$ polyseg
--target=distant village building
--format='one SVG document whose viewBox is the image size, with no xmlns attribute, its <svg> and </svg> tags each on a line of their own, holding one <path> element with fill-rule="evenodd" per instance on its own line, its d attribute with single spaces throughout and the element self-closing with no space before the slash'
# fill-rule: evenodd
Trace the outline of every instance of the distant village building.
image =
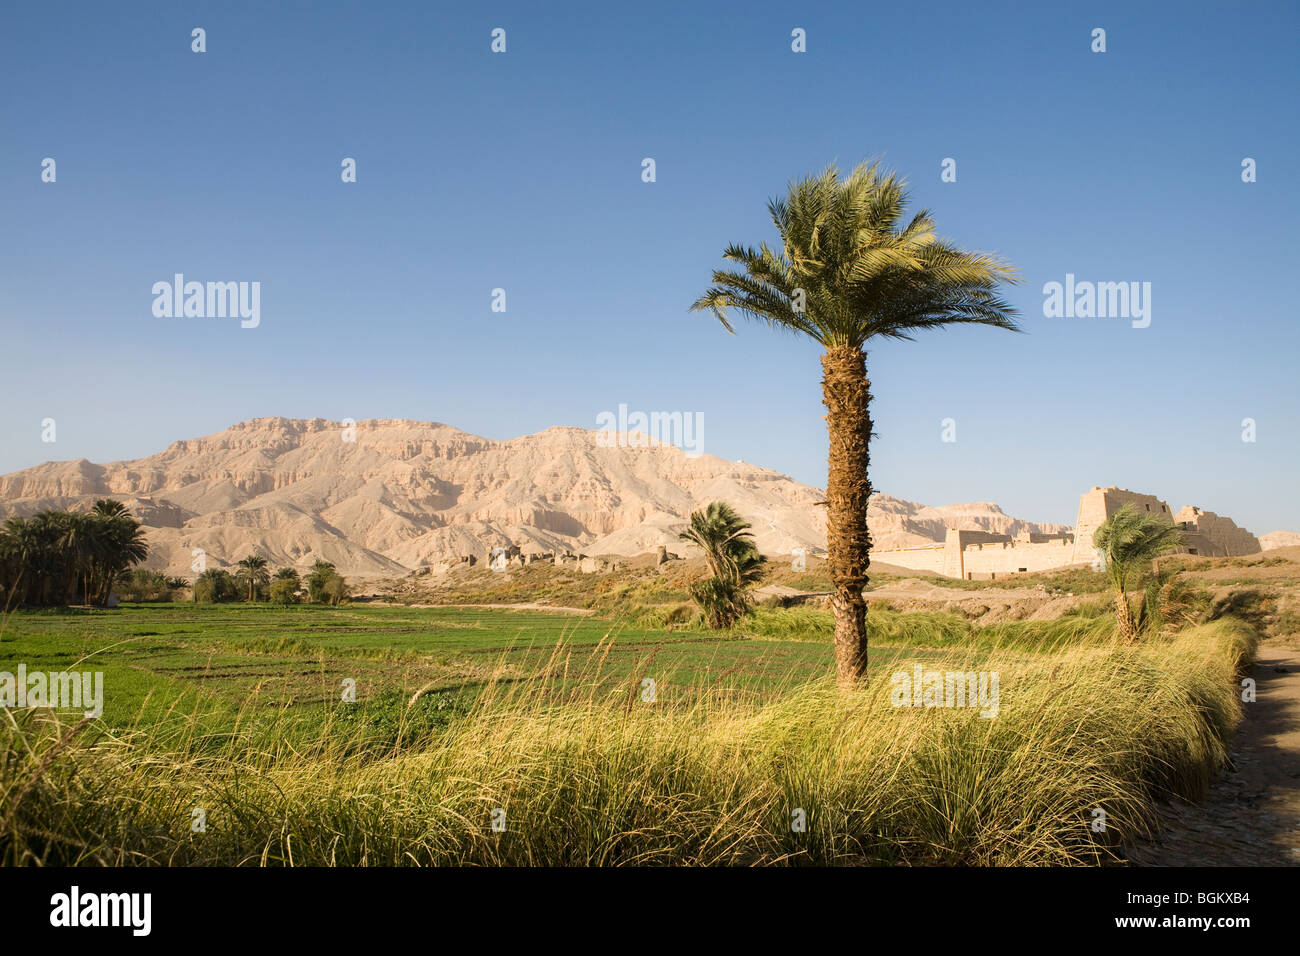
<svg viewBox="0 0 1300 956">
<path fill-rule="evenodd" d="M 872 560 L 953 578 L 984 580 L 1069 566 L 1100 567 L 1099 555 L 1092 542 L 1097 527 L 1127 503 L 1141 511 L 1160 516 L 1184 530 L 1182 553 L 1215 557 L 1246 555 L 1261 552 L 1259 540 L 1227 518 L 1189 505 L 1174 515 L 1167 504 L 1156 497 L 1113 487 L 1095 487 L 1082 495 L 1074 531 L 1048 534 L 1025 533 L 1015 536 L 975 530 L 947 529 L 944 543 L 921 547 L 872 552 Z"/>
</svg>

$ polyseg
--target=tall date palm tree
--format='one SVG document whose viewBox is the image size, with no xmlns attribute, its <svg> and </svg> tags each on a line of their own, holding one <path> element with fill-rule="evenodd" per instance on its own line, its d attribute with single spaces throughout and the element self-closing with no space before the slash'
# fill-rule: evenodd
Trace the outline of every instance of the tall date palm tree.
<svg viewBox="0 0 1300 956">
<path fill-rule="evenodd" d="M 1017 281 L 1013 266 L 990 254 L 964 251 L 935 235 L 935 224 L 925 209 L 904 220 L 907 199 L 904 180 L 869 161 L 844 176 L 834 167 L 790 184 L 787 196 L 769 201 L 768 208 L 781 240 L 780 248 L 728 246 L 722 256 L 736 267 L 715 270 L 711 286 L 691 307 L 712 312 L 729 332 L 735 332 L 728 315 L 732 310 L 777 329 L 809 336 L 823 348 L 823 394 L 829 438 L 827 497 L 828 564 L 832 583 L 837 675 L 842 682 L 866 678 L 868 655 L 863 589 L 867 581 L 871 540 L 867 525 L 869 444 L 872 431 L 864 348 L 872 339 L 910 339 L 916 331 L 963 323 L 983 324 L 1016 331 L 1015 310 L 997 295 L 1000 284 Z"/>
<path fill-rule="evenodd" d="M 239 571 L 238 576 L 248 582 L 249 594 L 248 599 L 250 603 L 255 602 L 257 586 L 269 583 L 270 577 L 267 567 L 268 563 L 266 558 L 253 552 L 238 562 Z"/>
<path fill-rule="evenodd" d="M 132 516 L 124 504 L 112 499 L 99 499 L 94 504 L 89 517 L 92 529 L 89 566 L 98 589 L 97 601 L 101 604 L 107 603 L 117 578 L 130 567 L 144 561 L 149 553 L 142 524 Z"/>
</svg>

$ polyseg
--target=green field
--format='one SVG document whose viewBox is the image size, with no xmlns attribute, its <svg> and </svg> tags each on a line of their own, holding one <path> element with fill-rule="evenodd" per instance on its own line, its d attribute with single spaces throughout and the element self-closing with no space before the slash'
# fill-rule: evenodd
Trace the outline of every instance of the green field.
<svg viewBox="0 0 1300 956">
<path fill-rule="evenodd" d="M 696 631 L 651 630 L 623 622 L 553 612 L 442 608 L 158 604 L 125 606 L 115 610 L 65 610 L 17 613 L 8 617 L 0 637 L 0 670 L 13 671 L 20 661 L 31 671 L 103 671 L 106 725 L 149 724 L 168 710 L 205 713 L 217 720 L 268 707 L 313 724 L 323 715 L 343 711 L 343 681 L 355 681 L 357 710 L 376 714 L 402 707 L 416 691 L 426 691 L 429 707 L 461 707 L 489 682 L 526 682 L 547 679 L 573 689 L 617 696 L 653 678 L 659 702 L 670 706 L 704 690 L 761 700 L 834 670 L 829 640 L 811 640 L 796 627 L 786 638 L 761 638 Z M 880 667 L 894 669 L 894 661 L 926 655 L 923 649 L 881 646 L 874 659 Z"/>
</svg>

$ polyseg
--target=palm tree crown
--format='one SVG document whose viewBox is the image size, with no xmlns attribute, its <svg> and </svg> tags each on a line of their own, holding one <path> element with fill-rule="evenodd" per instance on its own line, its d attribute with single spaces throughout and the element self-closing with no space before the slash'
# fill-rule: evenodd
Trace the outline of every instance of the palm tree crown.
<svg viewBox="0 0 1300 956">
<path fill-rule="evenodd" d="M 266 558 L 254 553 L 240 560 L 236 565 L 240 568 L 239 576 L 247 581 L 249 590 L 249 603 L 254 602 L 256 595 L 256 586 L 267 584 L 271 578 L 267 569 L 268 562 Z"/>
<path fill-rule="evenodd" d="M 757 549 L 749 532 L 751 525 L 745 522 L 728 503 L 717 501 L 710 503 L 704 510 L 691 513 L 689 528 L 678 536 L 682 540 L 691 542 L 702 548 L 711 572 L 714 577 L 742 585 L 752 583 L 761 577 L 763 560 Z"/>
<path fill-rule="evenodd" d="M 822 172 L 791 184 L 787 197 L 770 200 L 768 209 L 781 238 L 781 248 L 729 246 L 722 256 L 741 268 L 714 270 L 713 285 L 692 306 L 692 311 L 710 310 L 730 332 L 734 330 L 727 313 L 732 309 L 778 328 L 809 335 L 826 348 L 849 346 L 859 348 L 875 336 L 909 340 L 915 331 L 958 323 L 976 323 L 1017 331 L 1014 309 L 996 294 L 998 285 L 1017 280 L 1014 268 L 991 254 L 963 251 L 935 235 L 935 225 L 927 209 L 904 221 L 907 200 L 904 181 L 873 162 L 861 164 L 844 178 L 833 165 Z"/>
<path fill-rule="evenodd" d="M 1149 566 L 1152 560 L 1179 547 L 1182 541 L 1182 534 L 1179 528 L 1156 515 L 1138 511 L 1132 504 L 1125 504 L 1097 528 L 1092 543 L 1104 555 L 1105 569 L 1117 591 L 1124 594 L 1137 573 Z"/>
</svg>

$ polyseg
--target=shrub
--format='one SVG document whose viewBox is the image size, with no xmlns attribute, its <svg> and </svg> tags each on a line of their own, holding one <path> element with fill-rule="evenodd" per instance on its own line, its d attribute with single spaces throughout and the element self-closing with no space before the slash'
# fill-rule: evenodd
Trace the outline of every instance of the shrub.
<svg viewBox="0 0 1300 956">
<path fill-rule="evenodd" d="M 748 591 L 742 584 L 726 578 L 712 577 L 690 585 L 690 594 L 702 611 L 709 627 L 716 629 L 729 627 L 744 615 L 749 606 Z"/>
<path fill-rule="evenodd" d="M 348 597 L 349 591 L 345 581 L 342 577 L 336 574 L 331 574 L 326 577 L 322 584 L 321 591 L 321 599 L 332 605 L 338 605 Z"/>
<path fill-rule="evenodd" d="M 306 580 L 309 600 L 315 603 L 339 604 L 347 595 L 347 588 L 344 579 L 338 575 L 333 564 L 322 560 L 317 560 Z"/>
<path fill-rule="evenodd" d="M 297 603 L 299 587 L 297 580 L 281 579 L 275 579 L 270 586 L 269 593 L 271 602 L 286 605 Z"/>
<path fill-rule="evenodd" d="M 169 579 L 163 573 L 140 568 L 136 568 L 120 577 L 115 587 L 121 600 L 129 602 L 170 602 L 175 600 L 177 588 L 173 586 L 176 579 Z"/>
<path fill-rule="evenodd" d="M 686 628 L 704 625 L 703 616 L 695 606 L 688 604 L 678 604 L 670 606 L 636 606 L 625 612 L 624 617 L 634 628 L 650 630 Z"/>
<path fill-rule="evenodd" d="M 193 600 L 200 603 L 214 603 L 238 600 L 241 595 L 239 584 L 227 571 L 220 569 L 210 569 L 201 573 L 195 581 L 193 587 Z"/>
</svg>

